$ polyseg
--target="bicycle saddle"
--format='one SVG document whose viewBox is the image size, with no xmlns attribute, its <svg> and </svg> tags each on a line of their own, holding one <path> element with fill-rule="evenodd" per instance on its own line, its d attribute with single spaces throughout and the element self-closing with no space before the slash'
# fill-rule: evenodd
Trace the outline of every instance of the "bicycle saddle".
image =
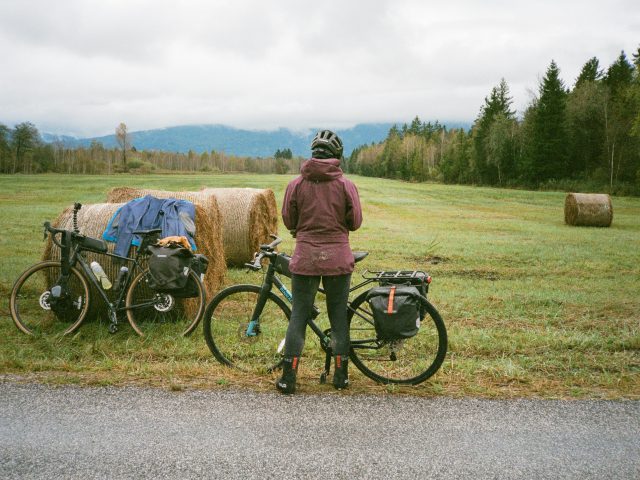
<svg viewBox="0 0 640 480">
<path fill-rule="evenodd" d="M 368 254 L 370 252 L 357 251 L 353 251 L 354 259 L 354 260 L 356 263 L 360 261 L 365 258 Z"/>
</svg>

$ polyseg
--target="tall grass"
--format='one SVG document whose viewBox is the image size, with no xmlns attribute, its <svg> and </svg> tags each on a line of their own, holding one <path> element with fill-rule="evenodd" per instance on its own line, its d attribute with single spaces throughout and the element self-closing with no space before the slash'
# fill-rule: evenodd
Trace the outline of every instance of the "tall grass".
<svg viewBox="0 0 640 480">
<path fill-rule="evenodd" d="M 442 314 L 450 334 L 449 352 L 443 368 L 430 381 L 415 387 L 389 388 L 376 385 L 354 371 L 353 392 L 401 391 L 419 395 L 443 394 L 447 395 L 640 398 L 640 198 L 613 198 L 614 218 L 610 229 L 567 227 L 563 222 L 564 193 L 404 183 L 397 181 L 355 177 L 364 207 L 364 226 L 350 237 L 353 249 L 370 251 L 370 256 L 359 264 L 355 277 L 365 269 L 427 269 L 434 278 L 429 298 Z M 206 347 L 200 327 L 190 338 L 139 338 L 125 325 L 117 335 L 108 335 L 104 322 L 85 324 L 73 338 L 35 339 L 20 334 L 9 318 L 8 297 L 14 279 L 42 254 L 42 221 L 54 218 L 64 207 L 76 201 L 86 203 L 103 202 L 109 187 L 120 186 L 189 190 L 205 186 L 273 188 L 279 201 L 291 175 L 93 176 L 0 176 L 0 336 L 0 371 L 55 382 L 124 384 L 129 382 L 164 385 L 176 390 L 189 386 L 213 387 L 241 385 L 270 390 L 272 377 L 240 373 L 218 366 Z M 309 335 L 301 370 L 302 392 L 323 390 L 317 383 L 322 361 L 319 345 Z M 226 283 L 260 283 L 261 275 L 230 269 Z M 283 251 L 292 251 L 294 243 L 282 226 Z"/>
</svg>

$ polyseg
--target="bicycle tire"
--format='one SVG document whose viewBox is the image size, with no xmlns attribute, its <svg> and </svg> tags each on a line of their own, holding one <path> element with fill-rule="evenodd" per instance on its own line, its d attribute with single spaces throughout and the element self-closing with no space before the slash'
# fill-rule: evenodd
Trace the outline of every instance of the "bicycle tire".
<svg viewBox="0 0 640 480">
<path fill-rule="evenodd" d="M 125 302 L 127 318 L 132 328 L 139 336 L 154 335 L 188 335 L 197 327 L 205 309 L 206 297 L 203 285 L 198 275 L 191 271 L 189 282 L 195 282 L 198 290 L 197 296 L 190 298 L 177 298 L 170 294 L 157 292 L 148 287 L 147 282 L 148 271 L 143 271 L 136 276 L 128 288 Z"/>
<path fill-rule="evenodd" d="M 389 384 L 406 384 L 415 385 L 424 381 L 436 373 L 444 361 L 447 350 L 447 334 L 445 324 L 437 310 L 425 297 L 421 296 L 421 309 L 425 312 L 417 335 L 397 342 L 377 341 L 371 309 L 366 299 L 367 290 L 356 297 L 349 305 L 348 316 L 351 345 L 350 354 L 353 364 L 367 376 L 380 383 Z"/>
<path fill-rule="evenodd" d="M 246 371 L 270 372 L 281 363 L 282 355 L 277 350 L 285 336 L 291 314 L 291 310 L 283 300 L 272 292 L 269 292 L 265 306 L 261 312 L 259 333 L 254 336 L 247 336 L 247 328 L 262 288 L 256 285 L 238 284 L 227 288 L 218 293 L 208 305 L 203 318 L 203 329 L 206 342 L 213 355 L 220 363 Z"/>
<path fill-rule="evenodd" d="M 61 261 L 45 261 L 34 265 L 24 271 L 16 281 L 12 289 L 10 297 L 10 310 L 11 316 L 17 328 L 28 335 L 67 335 L 77 330 L 85 319 L 89 310 L 90 294 L 89 285 L 84 275 L 74 267 L 70 267 L 70 274 L 67 285 L 67 293 L 54 304 L 51 295 L 51 288 L 57 284 L 62 272 Z"/>
</svg>

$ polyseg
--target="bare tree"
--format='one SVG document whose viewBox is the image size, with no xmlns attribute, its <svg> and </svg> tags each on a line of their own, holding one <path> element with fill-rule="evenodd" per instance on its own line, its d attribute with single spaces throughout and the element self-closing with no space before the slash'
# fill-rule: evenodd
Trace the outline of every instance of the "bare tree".
<svg viewBox="0 0 640 480">
<path fill-rule="evenodd" d="M 116 128 L 115 132 L 117 141 L 119 145 L 122 150 L 123 165 L 125 168 L 127 164 L 126 157 L 126 152 L 131 146 L 131 136 L 128 132 L 127 127 L 125 123 L 120 123 Z"/>
</svg>

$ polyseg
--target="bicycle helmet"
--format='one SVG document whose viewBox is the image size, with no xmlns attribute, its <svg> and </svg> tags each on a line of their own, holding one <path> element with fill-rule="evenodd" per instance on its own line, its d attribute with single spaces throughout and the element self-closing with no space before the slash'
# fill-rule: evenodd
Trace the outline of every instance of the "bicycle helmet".
<svg viewBox="0 0 640 480">
<path fill-rule="evenodd" d="M 316 157 L 316 152 L 320 153 L 322 151 L 329 152 L 333 158 L 341 158 L 343 153 L 343 144 L 340 138 L 335 133 L 330 130 L 320 130 L 315 136 L 311 144 L 311 148 L 314 153 L 314 157 L 319 158 L 324 158 L 322 157 Z"/>
</svg>

